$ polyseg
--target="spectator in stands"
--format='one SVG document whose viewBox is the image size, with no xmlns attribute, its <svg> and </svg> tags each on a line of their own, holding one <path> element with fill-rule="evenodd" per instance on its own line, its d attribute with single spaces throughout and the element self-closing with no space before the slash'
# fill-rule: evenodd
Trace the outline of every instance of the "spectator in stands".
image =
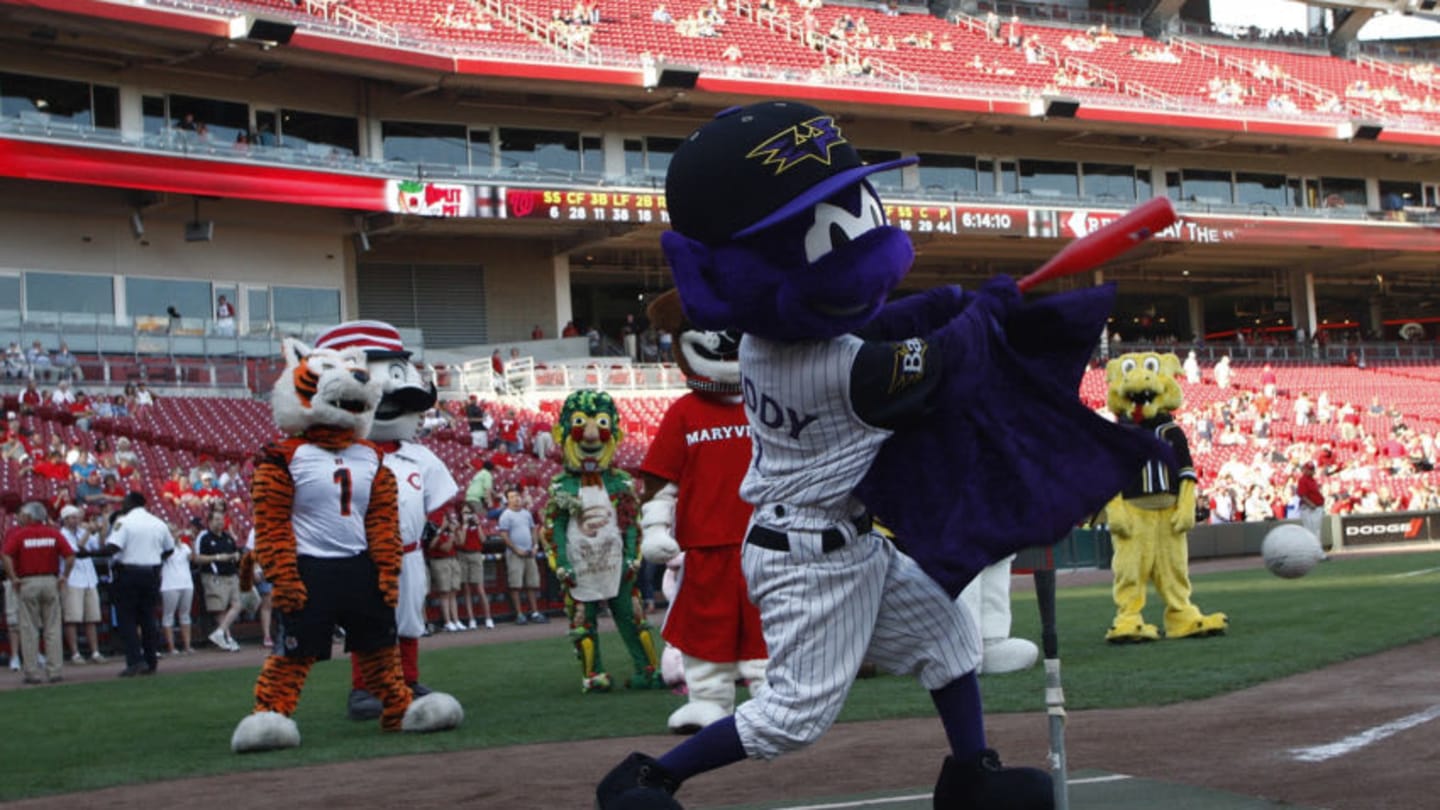
<svg viewBox="0 0 1440 810">
<path fill-rule="evenodd" d="M 561 337 L 564 338 L 578 337 L 580 335 L 580 331 L 573 320 L 571 320 L 566 322 L 566 323 L 562 330 Z"/>
<path fill-rule="evenodd" d="M 27 426 L 17 426 L 17 421 L 11 420 L 7 424 L 4 442 L 0 446 L 0 458 L 9 461 L 15 461 L 23 466 L 29 463 L 33 450 L 32 438 L 33 434 L 33 429 Z"/>
<path fill-rule="evenodd" d="M 92 401 L 84 391 L 75 391 L 74 400 L 67 409 L 73 419 L 76 426 L 82 431 L 89 432 L 91 428 L 92 422 L 96 415 Z"/>
<path fill-rule="evenodd" d="M 485 578 L 483 544 L 484 537 L 479 515 L 473 506 L 467 502 L 460 507 L 458 558 L 461 570 L 461 598 L 467 617 L 466 629 L 474 630 L 478 627 L 475 615 L 475 603 L 478 599 L 484 618 L 484 625 L 488 630 L 495 627 L 485 587 Z"/>
<path fill-rule="evenodd" d="M 483 462 L 467 486 L 464 498 L 466 505 L 472 509 L 477 515 L 487 514 L 493 504 L 494 474 L 494 464 L 488 460 Z"/>
<path fill-rule="evenodd" d="M 430 572 L 430 591 L 440 610 L 445 632 L 459 632 L 467 628 L 459 621 L 456 596 L 461 584 L 462 569 L 457 554 L 462 535 L 457 516 L 453 511 L 446 510 L 441 524 L 435 536 L 426 547 L 424 552 Z"/>
<path fill-rule="evenodd" d="M 531 340 L 544 340 L 544 332 L 542 328 L 539 324 L 535 324 L 530 335 Z"/>
<path fill-rule="evenodd" d="M 1221 389 L 1229 389 L 1232 377 L 1230 356 L 1226 355 L 1221 357 L 1214 368 L 1213 372 L 1217 386 Z"/>
<path fill-rule="evenodd" d="M 183 322 L 183 316 L 173 304 L 166 307 L 166 313 L 168 317 L 167 324 L 167 334 L 176 334 L 180 332 Z"/>
<path fill-rule="evenodd" d="M 592 324 L 586 333 L 589 349 L 590 356 L 597 356 L 601 353 L 602 347 L 602 336 L 597 327 Z"/>
<path fill-rule="evenodd" d="M 472 445 L 478 448 L 488 448 L 488 432 L 493 425 L 493 420 L 477 393 L 472 393 L 465 407 L 465 416 L 468 428 L 471 434 Z"/>
<path fill-rule="evenodd" d="M 51 359 L 52 370 L 59 381 L 79 381 L 83 379 L 83 374 L 77 358 L 69 351 L 67 343 L 61 340 L 58 351 Z"/>
<path fill-rule="evenodd" d="M 154 404 L 153 394 L 148 390 L 146 382 L 142 380 L 137 383 L 134 399 L 134 404 L 136 409 Z"/>
<path fill-rule="evenodd" d="M 19 411 L 22 415 L 32 413 L 44 404 L 44 397 L 37 387 L 33 377 L 27 381 L 24 389 L 19 396 Z"/>
<path fill-rule="evenodd" d="M 75 487 L 75 499 L 80 506 L 99 511 L 107 511 L 112 504 L 106 493 L 100 470 L 92 465 L 84 478 Z"/>
<path fill-rule="evenodd" d="M 508 389 L 505 378 L 505 362 L 498 348 L 492 351 L 491 360 L 491 367 L 494 388 L 497 393 L 505 393 Z"/>
<path fill-rule="evenodd" d="M 223 505 L 227 499 L 225 493 L 217 487 L 214 473 L 207 469 L 201 473 L 199 482 L 195 492 L 197 498 L 208 507 L 218 503 Z"/>
<path fill-rule="evenodd" d="M 539 459 L 548 459 L 556 448 L 549 423 L 535 423 L 533 431 L 532 450 Z"/>
<path fill-rule="evenodd" d="M 496 438 L 494 444 L 494 449 L 498 449 L 510 454 L 515 454 L 521 452 L 521 441 L 519 436 L 520 424 L 515 408 L 507 408 L 495 427 Z"/>
<path fill-rule="evenodd" d="M 225 469 L 220 475 L 217 481 L 217 488 L 227 496 L 244 495 L 246 488 L 246 484 L 238 462 L 231 461 L 227 464 Z"/>
<path fill-rule="evenodd" d="M 5 356 L 4 374 L 7 379 L 19 379 L 29 376 L 28 371 L 29 366 L 24 351 L 17 342 L 12 341 L 7 349 Z"/>
<path fill-rule="evenodd" d="M 160 488 L 161 497 L 170 504 L 177 506 L 187 505 L 195 502 L 193 491 L 181 467 L 173 467 L 170 478 L 165 481 Z"/>
<path fill-rule="evenodd" d="M 113 458 L 117 473 L 122 477 L 128 477 L 138 469 L 139 459 L 138 455 L 132 448 L 130 437 L 122 436 L 116 440 L 116 447 Z"/>
<path fill-rule="evenodd" d="M 1190 350 L 1183 364 L 1183 368 L 1187 383 L 1193 385 L 1198 385 L 1201 381 L 1201 373 L 1197 356 L 1195 350 Z"/>
<path fill-rule="evenodd" d="M 664 3 L 659 3 L 652 12 L 651 17 L 652 22 L 669 25 L 674 23 L 674 18 L 667 9 Z"/>
<path fill-rule="evenodd" d="M 195 561 L 200 567 L 206 608 L 215 619 L 216 627 L 208 636 L 209 640 L 219 648 L 233 652 L 239 651 L 240 647 L 229 631 L 240 611 L 240 599 L 238 565 L 241 555 L 234 537 L 225 530 L 225 509 L 212 509 L 208 514 L 206 527 L 197 540 Z"/>
<path fill-rule="evenodd" d="M 87 660 L 101 664 L 107 659 L 101 654 L 98 643 L 98 624 L 101 620 L 98 586 L 98 576 L 90 554 L 100 551 L 103 521 L 97 518 L 87 522 L 84 518 L 84 510 L 71 504 L 60 511 L 61 533 L 76 552 L 76 561 L 71 570 L 63 598 L 64 639 L 71 663 L 82 664 Z M 78 627 L 83 625 L 90 655 L 88 659 L 81 654 L 78 644 Z"/>
<path fill-rule="evenodd" d="M 66 483 L 70 481 L 71 475 L 70 467 L 64 460 L 63 452 L 57 450 L 50 450 L 46 456 L 33 464 L 32 471 L 35 475 L 60 483 Z"/>
<path fill-rule="evenodd" d="M 70 385 L 67 381 L 62 380 L 57 384 L 50 397 L 50 403 L 57 408 L 63 411 L 68 411 L 70 405 L 75 402 L 75 397 Z"/>
<path fill-rule="evenodd" d="M 236 332 L 236 315 L 234 305 L 228 301 L 227 296 L 222 294 L 218 296 L 215 314 L 216 321 L 215 326 L 216 334 L 222 336 L 234 336 Z"/>
<path fill-rule="evenodd" d="M 1278 388 L 1278 377 L 1273 367 L 1268 362 L 1262 367 L 1261 376 L 1262 391 L 1266 397 L 1274 398 Z"/>
<path fill-rule="evenodd" d="M 31 347 L 27 352 L 26 356 L 31 378 L 35 380 L 44 380 L 48 381 L 54 379 L 54 371 L 50 354 L 43 347 L 39 339 L 33 341 Z"/>
</svg>

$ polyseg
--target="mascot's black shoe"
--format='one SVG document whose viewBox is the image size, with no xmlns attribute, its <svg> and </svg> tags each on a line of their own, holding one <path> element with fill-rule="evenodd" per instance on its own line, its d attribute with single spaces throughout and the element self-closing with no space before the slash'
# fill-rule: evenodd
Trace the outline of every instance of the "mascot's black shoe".
<svg viewBox="0 0 1440 810">
<path fill-rule="evenodd" d="M 364 689 L 351 689 L 347 703 L 347 717 L 353 721 L 365 721 L 378 719 L 382 712 L 383 706 L 379 699 Z"/>
<path fill-rule="evenodd" d="M 986 749 L 970 761 L 958 761 L 951 757 L 946 757 L 934 794 L 934 810 L 1054 810 L 1053 782 L 1047 772 L 1033 768 L 1004 768 L 994 750 Z"/>
<path fill-rule="evenodd" d="M 419 698 L 429 694 L 433 691 L 417 681 L 412 682 L 408 682 L 407 687 L 411 690 L 413 698 Z"/>
<path fill-rule="evenodd" d="M 640 753 L 633 753 L 603 778 L 596 791 L 596 810 L 683 810 L 682 806 L 672 797 L 681 784 L 653 758 Z"/>
</svg>

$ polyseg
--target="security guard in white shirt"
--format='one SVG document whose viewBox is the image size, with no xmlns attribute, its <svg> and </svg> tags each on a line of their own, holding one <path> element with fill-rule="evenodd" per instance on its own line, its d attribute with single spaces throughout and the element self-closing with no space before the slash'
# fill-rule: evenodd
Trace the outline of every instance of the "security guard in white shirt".
<svg viewBox="0 0 1440 810">
<path fill-rule="evenodd" d="M 175 549 L 175 541 L 167 525 L 145 509 L 146 498 L 139 492 L 130 492 L 124 499 L 106 542 L 106 551 L 111 557 L 113 580 L 112 600 L 116 610 L 118 629 L 125 646 L 126 668 L 119 673 L 121 677 L 154 674 L 157 668 L 160 635 L 156 615 L 156 607 L 160 599 L 160 565 Z"/>
</svg>

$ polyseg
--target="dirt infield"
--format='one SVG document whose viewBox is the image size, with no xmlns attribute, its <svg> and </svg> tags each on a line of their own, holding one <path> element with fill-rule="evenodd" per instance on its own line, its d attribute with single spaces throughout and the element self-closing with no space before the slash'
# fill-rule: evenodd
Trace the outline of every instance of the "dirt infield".
<svg viewBox="0 0 1440 810">
<path fill-rule="evenodd" d="M 1440 639 L 1436 639 L 1204 701 L 1156 707 L 1071 713 L 1066 732 L 1070 769 L 1115 773 L 1219 790 L 1312 808 L 1340 810 L 1410 810 L 1436 806 L 1435 763 L 1440 762 Z M 338 808 L 394 806 L 398 800 L 413 808 L 461 806 L 510 810 L 580 810 L 591 806 L 593 786 L 608 768 L 633 749 L 659 754 L 675 743 L 674 737 L 654 736 L 498 748 L 179 780 L 9 803 L 16 810 L 86 807 L 150 810 L 237 799 L 248 805 L 267 793 L 297 807 Z M 842 724 L 829 731 L 817 745 L 771 763 L 746 762 L 691 780 L 678 796 L 693 810 L 781 800 L 805 803 L 878 790 L 924 791 L 933 781 L 946 747 L 938 721 L 918 719 Z M 1038 713 L 989 716 L 989 739 L 1009 763 L 1043 766 L 1048 744 L 1046 718 Z M 259 665 L 261 651 L 252 649 L 240 654 L 206 653 L 165 662 L 162 668 L 181 670 Z M 564 632 L 556 623 L 539 627 L 506 627 L 482 635 L 486 642 L 538 637 Z M 67 668 L 77 681 L 113 677 L 115 666 Z M 458 634 L 430 640 L 445 644 L 477 643 L 477 634 Z M 1297 761 L 1296 749 L 1307 749 L 1323 761 Z"/>
</svg>

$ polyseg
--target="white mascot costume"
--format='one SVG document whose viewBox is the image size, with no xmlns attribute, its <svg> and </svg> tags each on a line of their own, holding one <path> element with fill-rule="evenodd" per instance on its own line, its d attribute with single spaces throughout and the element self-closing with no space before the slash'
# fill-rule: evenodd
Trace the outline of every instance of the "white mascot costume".
<svg viewBox="0 0 1440 810">
<path fill-rule="evenodd" d="M 1000 674 L 1028 669 L 1037 662 L 1039 651 L 1037 645 L 1028 640 L 1010 637 L 1012 620 L 1010 591 L 1013 555 L 984 569 L 961 593 L 959 599 L 973 614 L 981 631 L 983 642 L 982 662 L 979 670 L 981 674 Z"/>
<path fill-rule="evenodd" d="M 402 668 L 407 685 L 417 697 L 431 691 L 419 682 L 418 643 L 425 631 L 425 603 L 429 588 L 423 544 L 434 531 L 428 517 L 456 496 L 460 489 L 442 461 L 425 446 L 414 441 L 424 415 L 438 399 L 434 387 L 425 383 L 394 326 L 380 321 L 351 321 L 334 326 L 316 339 L 317 348 L 364 350 L 370 376 L 381 382 L 382 394 L 367 438 L 385 452 L 384 463 L 396 477 L 401 539 L 403 544 L 396 621 Z M 352 655 L 352 687 L 346 710 L 351 720 L 368 720 L 380 716 L 381 702 L 365 688 L 358 662 Z"/>
</svg>

